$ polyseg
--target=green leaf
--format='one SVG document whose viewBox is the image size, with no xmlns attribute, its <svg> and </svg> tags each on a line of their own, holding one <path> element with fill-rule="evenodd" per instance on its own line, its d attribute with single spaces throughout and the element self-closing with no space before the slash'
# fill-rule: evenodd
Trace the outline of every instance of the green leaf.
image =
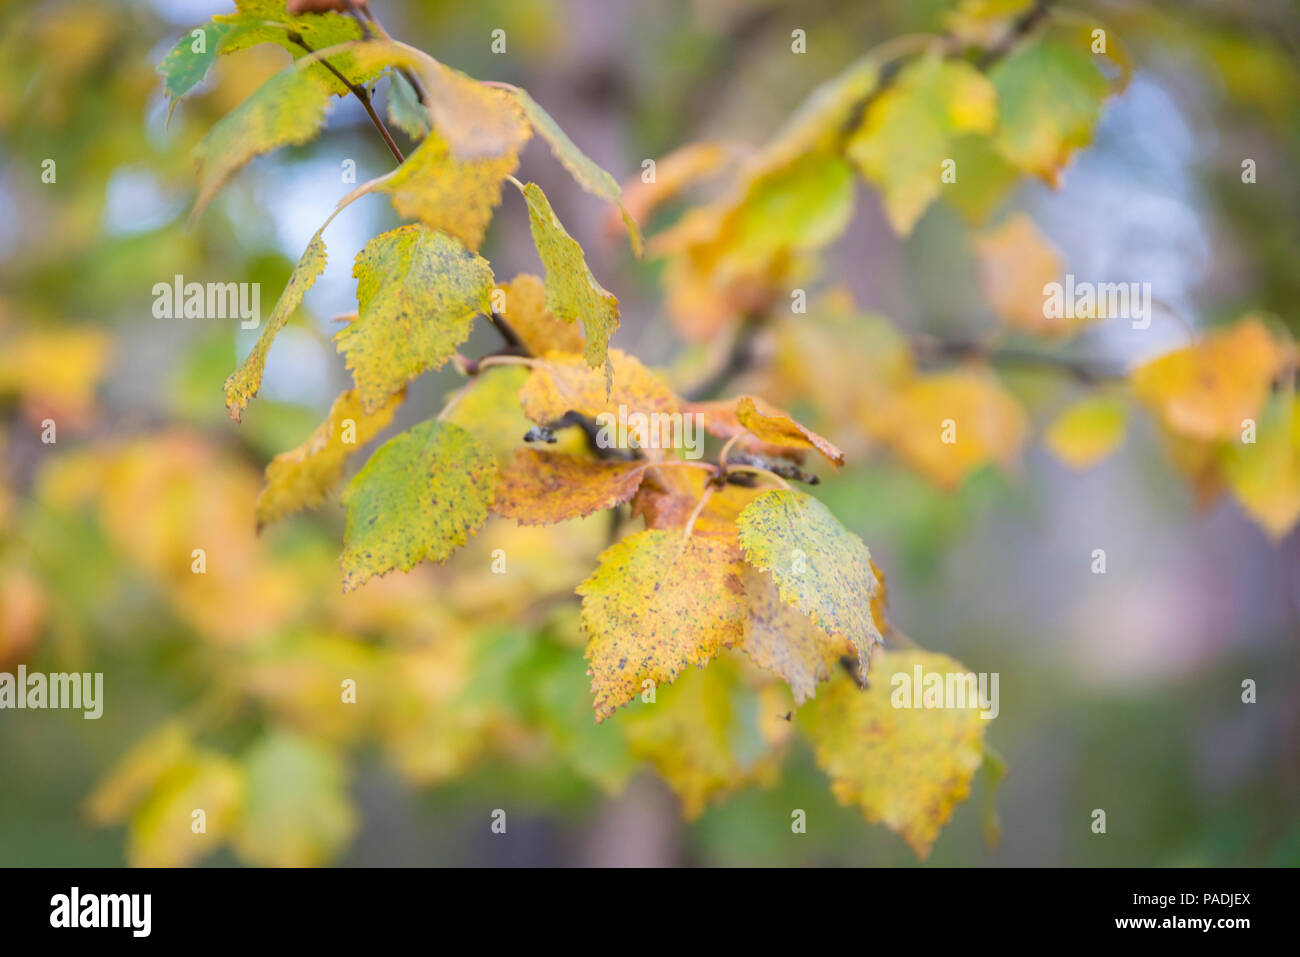
<svg viewBox="0 0 1300 957">
<path fill-rule="evenodd" d="M 1037 175 L 1055 185 L 1059 183 L 1060 174 L 1074 150 L 1090 143 L 1104 100 L 1112 86 L 1096 64 L 1092 54 L 1078 42 L 1067 42 L 1054 38 L 1046 38 L 1025 46 L 1000 62 L 988 73 L 998 96 L 999 126 L 994 140 L 1003 157 L 1015 167 Z"/>
<path fill-rule="evenodd" d="M 384 443 L 349 484 L 342 498 L 347 511 L 342 562 L 344 591 L 354 589 L 372 577 L 397 569 L 408 571 L 423 560 L 443 562 L 484 525 L 498 475 L 493 456 L 465 428 L 430 419 Z"/>
<path fill-rule="evenodd" d="M 868 178 L 880 186 L 889 220 L 898 233 L 907 234 L 942 189 L 943 162 L 952 159 L 954 139 L 961 134 L 990 132 L 997 113 L 993 86 L 979 71 L 967 63 L 942 59 L 936 55 L 918 60 L 902 70 L 895 83 L 882 93 L 869 109 L 860 128 L 847 143 L 846 152 Z M 963 170 L 955 169 L 959 181 Z"/>
<path fill-rule="evenodd" d="M 387 97 L 387 111 L 390 121 L 414 141 L 422 140 L 432 128 L 430 114 L 405 76 L 400 73 L 393 73 L 390 78 Z"/>
<path fill-rule="evenodd" d="M 219 52 L 223 55 L 260 44 L 273 43 L 288 51 L 296 60 L 308 55 L 308 48 L 313 52 L 364 38 L 361 26 L 352 17 L 333 11 L 292 15 L 288 13 L 286 0 L 235 0 L 236 13 L 213 16 L 214 24 L 236 26 L 238 31 L 226 40 Z M 348 51 L 329 56 L 329 62 L 350 81 L 362 85 L 379 74 L 383 66 L 374 62 L 359 68 Z M 306 69 L 336 95 L 343 96 L 349 94 L 349 88 L 321 63 L 313 63 Z"/>
<path fill-rule="evenodd" d="M 313 237 L 290 277 L 289 281 L 264 325 L 258 341 L 238 369 L 227 378 L 224 385 L 227 406 L 232 417 L 239 422 L 243 410 L 259 390 L 269 350 L 276 336 L 299 305 L 304 295 L 327 265 L 326 249 L 319 230 Z"/>
<path fill-rule="evenodd" d="M 413 223 L 374 237 L 358 254 L 352 274 L 358 281 L 359 316 L 335 336 L 338 349 L 346 358 L 367 409 L 371 413 L 408 382 L 425 371 L 441 367 L 469 335 L 474 316 L 489 311 L 494 279 L 488 262 L 448 237 Z"/>
<path fill-rule="evenodd" d="M 197 217 L 235 171 L 255 157 L 286 145 L 298 145 L 313 139 L 323 126 L 330 104 L 331 91 L 314 72 L 292 67 L 270 79 L 239 107 L 216 123 L 194 149 L 199 187 L 192 217 Z"/>
<path fill-rule="evenodd" d="M 356 815 L 346 795 L 343 765 L 336 754 L 318 743 L 289 732 L 274 731 L 255 743 L 243 759 L 245 786 L 243 811 L 234 836 L 235 847 L 243 861 L 260 866 L 291 867 L 319 866 L 329 861 L 351 837 L 356 827 Z"/>
<path fill-rule="evenodd" d="M 759 570 L 769 572 L 779 588 L 780 599 L 810 616 L 814 624 L 829 636 L 846 638 L 858 651 L 860 673 L 865 679 L 871 648 L 882 640 L 871 613 L 871 601 L 878 589 L 868 549 L 857 536 L 846 530 L 821 502 L 799 491 L 779 489 L 763 493 L 745 508 L 737 520 L 740 542 L 747 561 Z"/>
<path fill-rule="evenodd" d="M 589 193 L 617 205 L 628 232 L 634 255 L 641 257 L 642 239 L 638 225 L 622 205 L 622 190 L 615 178 L 584 154 L 550 115 L 524 89 L 515 89 L 516 98 L 533 127 L 549 144 L 553 154 L 582 188 Z"/>
<path fill-rule="evenodd" d="M 203 50 L 195 50 L 198 39 L 192 31 L 184 36 L 157 67 L 157 71 L 164 77 L 164 93 L 171 101 L 168 115 L 169 119 L 179 100 L 205 78 L 221 49 L 222 44 L 233 34 L 238 34 L 249 28 L 242 24 L 210 22 L 196 29 L 203 33 Z"/>
<path fill-rule="evenodd" d="M 546 273 L 546 307 L 556 318 L 566 322 L 581 321 L 585 332 L 585 357 L 588 365 L 596 369 L 606 362 L 609 339 L 619 324 L 618 299 L 600 285 L 588 267 L 582 248 L 567 232 L 554 213 L 543 191 L 534 182 L 521 187 L 527 203 L 532 234 Z"/>
</svg>

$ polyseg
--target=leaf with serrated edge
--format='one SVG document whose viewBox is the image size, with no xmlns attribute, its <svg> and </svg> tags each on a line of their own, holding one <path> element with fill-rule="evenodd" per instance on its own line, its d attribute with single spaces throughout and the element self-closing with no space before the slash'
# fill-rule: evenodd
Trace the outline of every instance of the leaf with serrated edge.
<svg viewBox="0 0 1300 957">
<path fill-rule="evenodd" d="M 385 178 L 376 188 L 390 195 L 394 208 L 400 216 L 419 219 L 426 227 L 451 235 L 472 250 L 477 250 L 501 200 L 502 183 L 518 166 L 518 158 L 515 152 L 468 160 L 457 159 L 437 131 L 431 131 L 419 146 L 392 175 Z"/>
<path fill-rule="evenodd" d="M 600 722 L 643 690 L 643 682 L 669 683 L 689 664 L 704 666 L 723 648 L 733 645 L 742 637 L 744 608 L 736 547 L 720 539 L 693 536 L 685 541 L 678 532 L 647 530 L 629 536 L 601 553 L 598 570 L 575 590 L 583 598 L 582 623 L 589 640 L 586 655 L 589 662 L 596 719 Z"/>
<path fill-rule="evenodd" d="M 816 433 L 798 423 L 787 413 L 768 404 L 762 400 L 751 396 L 741 396 L 736 405 L 736 416 L 739 423 L 765 444 L 798 449 L 815 449 L 834 466 L 844 465 L 845 454 L 835 445 Z"/>
<path fill-rule="evenodd" d="M 553 154 L 582 188 L 589 193 L 617 205 L 628 232 L 634 254 L 639 258 L 642 252 L 642 237 L 637 223 L 623 206 L 621 189 L 615 178 L 584 154 L 573 142 L 554 119 L 524 90 L 516 89 L 515 94 L 525 114 L 535 129 L 549 144 Z"/>
<path fill-rule="evenodd" d="M 423 560 L 443 562 L 485 523 L 497 478 L 495 460 L 470 433 L 456 425 L 428 420 L 386 442 L 349 483 L 342 498 L 347 511 L 342 559 L 344 591 L 354 589 L 372 577 L 396 569 L 408 571 Z"/>
<path fill-rule="evenodd" d="M 821 502 L 801 492 L 777 488 L 759 495 L 738 518 L 739 539 L 747 561 L 756 568 L 770 573 L 778 585 L 781 599 L 809 615 L 817 626 L 832 636 L 843 636 L 857 649 L 860 673 L 865 678 L 871 648 L 882 641 L 869 607 L 879 587 L 872 570 L 870 553 L 860 539 L 842 526 Z"/>
<path fill-rule="evenodd" d="M 519 396 L 525 416 L 541 426 L 557 421 L 571 410 L 594 419 L 605 411 L 615 416 L 622 405 L 628 417 L 637 412 L 647 415 L 654 413 L 671 414 L 679 408 L 679 400 L 658 376 L 646 369 L 636 358 L 612 348 L 608 355 L 614 370 L 612 390 L 607 393 L 605 376 L 601 371 L 588 366 L 583 358 L 575 355 L 549 355 L 535 364 Z"/>
<path fill-rule="evenodd" d="M 314 138 L 323 126 L 331 102 L 331 90 L 317 74 L 305 69 L 291 67 L 270 79 L 240 106 L 216 123 L 196 146 L 194 152 L 198 182 L 198 192 L 191 217 L 197 217 L 235 171 L 257 156 L 287 145 L 300 145 Z"/>
<path fill-rule="evenodd" d="M 266 323 L 256 344 L 239 368 L 229 376 L 224 384 L 226 403 L 232 418 L 239 422 L 243 410 L 259 390 L 269 350 L 276 336 L 299 305 L 304 295 L 327 265 L 326 249 L 319 230 L 313 237 L 297 265 Z"/>
<path fill-rule="evenodd" d="M 516 449 L 513 461 L 503 470 L 492 509 L 495 513 L 526 525 L 549 524 L 580 517 L 626 502 L 636 491 L 647 467 L 647 462 L 636 460 L 626 461 L 604 460 L 574 455 L 549 453 L 533 449 Z"/>
<path fill-rule="evenodd" d="M 266 484 L 256 503 L 257 522 L 260 529 L 288 514 L 320 505 L 341 480 L 347 458 L 371 440 L 391 422 L 396 409 L 405 396 L 400 392 L 373 414 L 366 414 L 356 389 L 340 394 L 331 407 L 328 417 L 302 445 L 276 456 L 266 467 Z"/>
<path fill-rule="evenodd" d="M 743 641 L 739 647 L 759 666 L 779 676 L 789 684 L 796 707 L 815 695 L 817 684 L 830 678 L 841 656 L 857 653 L 847 639 L 828 635 L 814 624 L 809 615 L 782 600 L 773 577 L 744 564 L 742 577 L 748 609 Z"/>
<path fill-rule="evenodd" d="M 589 269 L 582 248 L 567 232 L 554 213 L 545 195 L 536 184 L 529 183 L 522 188 L 527 203 L 531 230 L 539 256 L 545 269 L 546 307 L 557 319 L 567 322 L 581 322 L 585 333 L 585 355 L 587 363 L 594 368 L 601 367 L 606 363 L 609 339 L 619 324 L 618 299 L 601 286 Z"/>
<path fill-rule="evenodd" d="M 340 352 L 344 354 L 368 410 L 373 411 L 409 381 L 425 371 L 441 367 L 469 335 L 474 316 L 490 310 L 489 299 L 494 282 L 489 263 L 448 237 L 413 224 L 376 236 L 358 254 L 353 273 L 358 280 L 358 317 L 334 337 Z"/>
<path fill-rule="evenodd" d="M 936 673 L 944 683 L 949 675 L 966 677 L 967 669 L 947 656 L 910 649 L 880 654 L 873 663 L 874 678 L 867 689 L 860 689 L 846 676 L 834 680 L 797 712 L 798 727 L 809 737 L 818 764 L 831 779 L 832 792 L 841 804 L 856 803 L 868 821 L 883 823 L 905 839 L 919 858 L 925 858 L 956 805 L 968 797 L 973 776 L 983 762 L 986 721 L 981 717 L 978 696 L 965 707 L 894 707 L 894 700 L 907 692 L 906 703 L 911 705 L 911 686 L 917 666 L 924 676 Z M 898 675 L 906 676 L 908 684 L 904 685 Z"/>
</svg>

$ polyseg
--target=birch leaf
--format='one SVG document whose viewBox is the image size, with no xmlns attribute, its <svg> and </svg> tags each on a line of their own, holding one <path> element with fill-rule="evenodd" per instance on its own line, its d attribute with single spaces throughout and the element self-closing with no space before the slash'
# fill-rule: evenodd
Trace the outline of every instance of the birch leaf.
<svg viewBox="0 0 1300 957">
<path fill-rule="evenodd" d="M 358 282 L 359 316 L 334 337 L 340 351 L 346 357 L 367 411 L 373 412 L 406 383 L 427 370 L 440 368 L 468 337 L 474 316 L 490 310 L 489 299 L 494 282 L 488 262 L 448 237 L 413 223 L 375 237 L 358 253 L 353 273 Z"/>
<path fill-rule="evenodd" d="M 327 263 L 326 249 L 319 230 L 313 237 L 290 277 L 271 314 L 267 319 L 257 342 L 240 367 L 228 377 L 224 385 L 227 406 L 233 419 L 240 421 L 243 410 L 259 390 L 269 350 L 276 336 L 299 305 L 306 292 L 325 268 Z"/>
<path fill-rule="evenodd" d="M 469 432 L 455 425 L 430 419 L 384 443 L 348 485 L 342 498 L 347 511 L 342 562 L 344 591 L 352 590 L 372 577 L 397 569 L 408 571 L 423 560 L 443 562 L 481 528 L 486 519 L 498 474 L 494 459 Z"/>
<path fill-rule="evenodd" d="M 585 334 L 585 355 L 587 363 L 595 369 L 606 364 L 609 339 L 619 324 L 618 299 L 600 285 L 590 271 L 582 248 L 567 232 L 554 213 L 544 193 L 535 183 L 523 186 L 533 238 L 546 273 L 546 308 L 559 320 L 571 323 L 581 321 Z"/>
<path fill-rule="evenodd" d="M 583 456 L 542 452 L 534 449 L 516 449 L 513 461 L 503 470 L 492 510 L 503 517 L 512 518 L 522 525 L 550 524 L 584 516 L 628 501 L 637 490 L 647 467 L 646 461 L 607 461 Z"/>
<path fill-rule="evenodd" d="M 688 664 L 704 666 L 722 650 L 741 640 L 744 610 L 736 547 L 720 539 L 693 536 L 684 542 L 680 533 L 648 529 L 630 536 L 601 553 L 598 570 L 576 589 L 583 600 L 582 623 L 589 640 L 587 652 L 597 722 L 603 720 L 646 688 L 645 681 L 655 685 L 672 682 Z"/>
<path fill-rule="evenodd" d="M 861 540 L 842 526 L 822 503 L 800 491 L 777 489 L 762 493 L 741 513 L 738 520 L 739 538 L 746 559 L 754 568 L 770 573 L 778 586 L 781 599 L 812 618 L 813 623 L 829 635 L 846 639 L 857 650 L 860 674 L 865 679 L 871 648 L 882 641 L 870 609 L 878 588 L 869 552 Z"/>
<path fill-rule="evenodd" d="M 405 395 L 400 392 L 372 414 L 365 413 L 358 390 L 347 390 L 336 398 L 326 419 L 303 444 L 274 458 L 266 468 L 266 484 L 256 502 L 258 530 L 290 513 L 319 506 L 342 480 L 346 459 L 388 426 Z"/>
<path fill-rule="evenodd" d="M 863 691 L 846 677 L 836 680 L 798 712 L 798 723 L 811 742 L 817 763 L 830 776 L 832 791 L 841 804 L 857 804 L 868 821 L 880 822 L 901 835 L 923 860 L 957 804 L 969 797 L 971 780 L 983 761 L 986 722 L 980 715 L 978 703 L 958 708 L 895 707 L 893 699 L 905 689 L 890 676 L 903 675 L 913 682 L 918 667 L 924 675 L 965 675 L 967 669 L 947 656 L 910 649 L 880 654 L 872 669 L 877 678 Z"/>
</svg>

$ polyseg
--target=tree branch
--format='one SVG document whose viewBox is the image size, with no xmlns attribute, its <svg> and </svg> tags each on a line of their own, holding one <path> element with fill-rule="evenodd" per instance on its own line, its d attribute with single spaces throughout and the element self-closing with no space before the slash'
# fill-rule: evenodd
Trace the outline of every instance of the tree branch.
<svg viewBox="0 0 1300 957">
<path fill-rule="evenodd" d="M 368 91 L 348 79 L 326 59 L 322 58 L 318 61 L 323 65 L 348 88 L 351 93 L 360 101 L 374 125 L 381 135 L 399 165 L 404 162 L 404 157 L 383 122 L 374 109 Z M 290 40 L 309 53 L 316 52 L 294 32 L 290 31 L 288 35 Z"/>
</svg>

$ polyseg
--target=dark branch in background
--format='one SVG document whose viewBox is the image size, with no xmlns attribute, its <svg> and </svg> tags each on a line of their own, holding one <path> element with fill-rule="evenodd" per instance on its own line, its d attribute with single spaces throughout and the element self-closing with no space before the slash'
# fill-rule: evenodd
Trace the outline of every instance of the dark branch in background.
<svg viewBox="0 0 1300 957">
<path fill-rule="evenodd" d="M 404 163 L 404 157 L 383 122 L 373 108 L 368 90 L 349 80 L 326 59 L 322 58 L 318 61 L 328 69 L 360 101 L 374 125 L 399 164 Z M 287 36 L 293 42 L 309 53 L 316 52 L 294 32 L 290 31 Z"/>
<path fill-rule="evenodd" d="M 1051 369 L 1067 373 L 1083 384 L 1092 385 L 1107 381 L 1121 381 L 1127 377 L 1122 366 L 1097 360 L 1091 360 L 1023 349 L 990 347 L 972 340 L 945 340 L 926 334 L 916 334 L 908 340 L 914 354 L 920 363 L 939 363 L 976 357 L 993 365 Z"/>
<path fill-rule="evenodd" d="M 701 381 L 684 392 L 684 397 L 690 401 L 701 401 L 714 398 L 724 389 L 731 380 L 752 366 L 754 358 L 753 349 L 754 341 L 759 330 L 764 325 L 766 317 L 758 314 L 750 314 L 743 319 L 731 343 L 726 361 L 717 369 L 710 373 Z"/>
</svg>

